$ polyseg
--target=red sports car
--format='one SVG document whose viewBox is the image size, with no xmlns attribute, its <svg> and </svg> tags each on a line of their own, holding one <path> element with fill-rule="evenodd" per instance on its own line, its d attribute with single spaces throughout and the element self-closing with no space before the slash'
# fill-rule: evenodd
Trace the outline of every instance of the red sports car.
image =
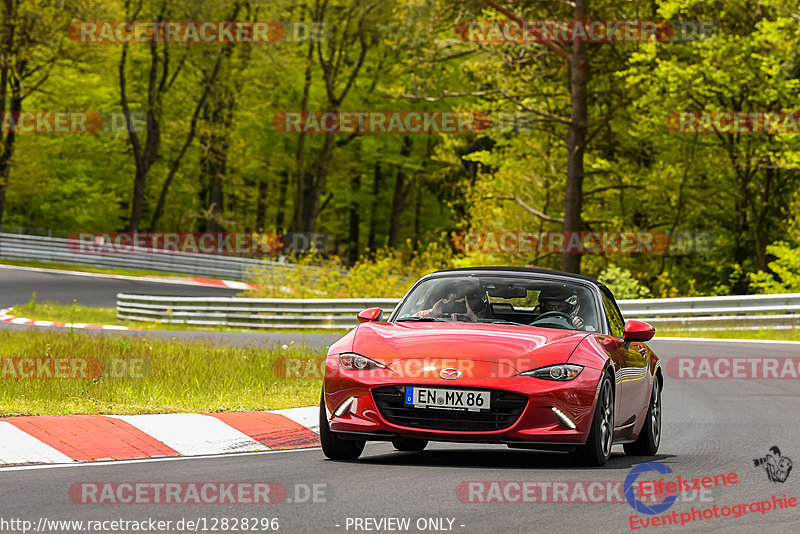
<svg viewBox="0 0 800 534">
<path fill-rule="evenodd" d="M 661 394 L 663 379 L 658 358 L 645 344 L 656 332 L 648 323 L 632 320 L 625 323 L 609 288 L 588 277 L 531 268 L 489 267 L 440 271 L 419 279 L 385 322 L 379 307 L 358 314 L 359 325 L 329 348 L 319 416 L 323 452 L 329 459 L 353 460 L 359 457 L 367 440 L 389 440 L 400 451 L 420 451 L 431 441 L 505 444 L 510 447 L 570 451 L 585 465 L 602 465 L 607 461 L 613 444 L 622 444 L 629 455 L 654 455 L 659 447 L 661 428 Z"/>
</svg>

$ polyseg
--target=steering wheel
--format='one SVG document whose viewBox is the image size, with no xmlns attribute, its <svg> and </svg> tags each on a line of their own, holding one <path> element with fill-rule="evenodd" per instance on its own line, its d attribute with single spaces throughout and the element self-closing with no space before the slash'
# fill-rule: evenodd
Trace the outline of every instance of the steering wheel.
<svg viewBox="0 0 800 534">
<path fill-rule="evenodd" d="M 456 313 L 452 315 L 457 322 L 477 322 L 471 318 L 468 314 L 464 314 Z"/>
<path fill-rule="evenodd" d="M 557 311 L 551 311 L 540 314 L 531 324 L 538 323 L 541 319 L 557 317 L 563 319 L 572 327 L 572 316 L 566 313 Z"/>
</svg>

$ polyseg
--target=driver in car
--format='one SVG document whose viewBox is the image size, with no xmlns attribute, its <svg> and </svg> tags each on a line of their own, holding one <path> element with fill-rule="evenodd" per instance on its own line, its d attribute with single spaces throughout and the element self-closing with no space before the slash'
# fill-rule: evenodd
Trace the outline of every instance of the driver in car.
<svg viewBox="0 0 800 534">
<path fill-rule="evenodd" d="M 488 308 L 484 299 L 482 290 L 478 287 L 474 287 L 468 289 L 465 295 L 459 298 L 453 292 L 446 298 L 442 298 L 435 303 L 432 308 L 414 313 L 413 317 L 424 317 L 428 316 L 436 318 L 448 318 L 452 320 L 458 320 L 459 315 L 464 316 L 473 322 L 477 322 L 478 319 L 485 316 L 485 312 Z"/>
<path fill-rule="evenodd" d="M 577 329 L 583 329 L 585 322 L 580 316 L 576 314 L 576 305 L 572 304 L 569 300 L 575 300 L 575 294 L 566 287 L 555 288 L 546 288 L 542 290 L 539 296 L 540 310 L 543 314 L 549 312 L 556 312 L 564 314 L 570 317 L 570 323 Z"/>
</svg>

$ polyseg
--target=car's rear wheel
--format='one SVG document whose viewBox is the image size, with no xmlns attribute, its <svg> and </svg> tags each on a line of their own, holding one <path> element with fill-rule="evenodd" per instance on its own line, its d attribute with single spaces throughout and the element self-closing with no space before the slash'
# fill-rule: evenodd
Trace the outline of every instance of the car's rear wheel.
<svg viewBox="0 0 800 534">
<path fill-rule="evenodd" d="M 589 435 L 586 444 L 577 448 L 574 455 L 580 464 L 590 466 L 603 466 L 609 459 L 613 440 L 614 418 L 614 393 L 609 374 L 604 374 L 602 378 L 596 407 Z"/>
<path fill-rule="evenodd" d="M 423 439 L 404 437 L 400 437 L 391 441 L 395 449 L 399 451 L 410 452 L 416 452 L 424 450 L 428 443 L 428 441 Z"/>
<path fill-rule="evenodd" d="M 363 452 L 365 445 L 365 440 L 348 440 L 340 438 L 336 433 L 331 431 L 327 417 L 324 402 L 324 391 L 320 404 L 320 439 L 323 452 L 327 458 L 334 460 L 340 460 L 349 461 L 356 460 Z"/>
<path fill-rule="evenodd" d="M 633 456 L 650 456 L 655 455 L 658 450 L 660 444 L 661 426 L 661 385 L 657 376 L 653 383 L 653 388 L 650 402 L 645 422 L 643 427 L 636 441 L 623 446 L 626 454 Z"/>
</svg>

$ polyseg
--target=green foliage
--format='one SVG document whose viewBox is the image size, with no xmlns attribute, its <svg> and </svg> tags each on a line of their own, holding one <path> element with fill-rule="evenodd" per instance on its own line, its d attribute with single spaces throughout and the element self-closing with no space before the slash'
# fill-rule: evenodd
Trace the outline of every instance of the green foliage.
<svg viewBox="0 0 800 534">
<path fill-rule="evenodd" d="M 321 43 L 291 40 L 256 45 L 172 44 L 157 49 L 168 56 L 169 87 L 157 107 L 161 129 L 159 152 L 147 174 L 143 226 L 151 219 L 170 168 L 180 153 L 216 58 L 223 57 L 219 76 L 197 118 L 197 135 L 179 162 L 158 231 L 199 231 L 216 221 L 228 232 L 310 231 L 292 222 L 304 181 L 320 185 L 313 231 L 326 234 L 334 245 L 326 257 L 300 256 L 294 272 L 259 273 L 269 296 L 401 295 L 418 275 L 434 267 L 506 264 L 561 268 L 559 253 L 482 254 L 454 257 L 440 235 L 460 231 L 562 231 L 572 84 L 568 63 L 539 44 L 466 43 L 453 29 L 461 21 L 503 18 L 483 2 L 444 0 L 298 2 L 291 0 L 209 2 L 142 0 L 138 20 L 152 20 L 163 10 L 171 20 L 224 20 L 239 5 L 241 19 L 323 22 L 333 32 Z M 666 121 L 679 110 L 800 110 L 800 35 L 796 0 L 720 3 L 701 0 L 634 0 L 623 5 L 605 0 L 589 3 L 589 19 L 714 20 L 720 31 L 709 38 L 682 42 L 590 43 L 589 132 L 584 160 L 582 219 L 591 231 L 707 232 L 716 236 L 712 250 L 628 255 L 584 255 L 581 268 L 588 275 L 631 273 L 631 279 L 657 296 L 740 293 L 768 288 L 768 243 L 800 240 L 800 135 L 692 135 L 673 133 Z M 17 135 L 0 223 L 69 232 L 120 231 L 129 221 L 135 169 L 128 132 L 122 130 L 90 135 Z M 34 39 L 13 51 L 12 66 L 28 65 L 23 109 L 120 111 L 119 68 L 122 45 L 91 45 L 70 41 L 63 29 L 72 20 L 125 20 L 125 1 L 48 3 L 14 0 L 19 15 L 9 22 L 32 21 Z M 285 134 L 272 124 L 278 111 L 308 110 L 458 110 L 517 113 L 529 129 L 463 134 L 363 135 Z M 147 110 L 151 47 L 133 42 L 127 48 L 128 95 L 133 113 Z M 567 20 L 573 17 L 569 2 L 507 2 L 525 20 Z M 346 283 L 336 269 L 354 268 Z M 332 50 L 336 73 L 329 79 Z"/>
<path fill-rule="evenodd" d="M 795 293 L 800 292 L 800 248 L 792 247 L 788 242 L 777 242 L 767 247 L 767 253 L 776 258 L 768 264 L 770 272 L 759 271 L 755 273 L 749 273 L 749 279 L 752 289 L 756 293 L 764 294 Z"/>
<path fill-rule="evenodd" d="M 631 273 L 628 269 L 624 269 L 611 263 L 607 268 L 602 271 L 598 277 L 598 281 L 606 285 L 612 292 L 616 299 L 633 299 L 644 298 L 650 295 L 650 290 L 639 282 Z"/>
<path fill-rule="evenodd" d="M 379 298 L 402 297 L 417 279 L 434 271 L 453 266 L 453 258 L 451 250 L 433 242 L 418 254 L 403 254 L 400 250 L 383 248 L 368 256 L 362 256 L 351 269 L 345 271 L 341 259 L 326 260 L 316 254 L 296 255 L 289 258 L 292 268 L 282 268 L 269 265 L 251 270 L 248 280 L 261 287 L 245 291 L 245 296 L 267 298 Z"/>
</svg>

